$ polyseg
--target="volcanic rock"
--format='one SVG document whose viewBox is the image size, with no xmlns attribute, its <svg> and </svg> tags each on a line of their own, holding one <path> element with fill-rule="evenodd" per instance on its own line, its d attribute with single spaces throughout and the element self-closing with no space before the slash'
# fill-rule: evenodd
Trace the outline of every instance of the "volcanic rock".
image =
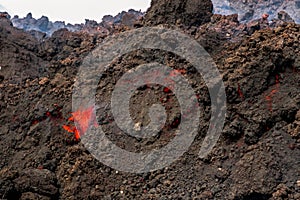
<svg viewBox="0 0 300 200">
<path fill-rule="evenodd" d="M 147 12 L 145 16 L 145 24 L 153 26 L 153 25 L 166 24 L 182 24 L 186 26 L 198 26 L 205 23 L 209 22 L 212 15 L 213 6 L 211 0 L 152 0 L 151 5 Z"/>
<path fill-rule="evenodd" d="M 0 111 L 0 198 L 5 199 L 225 199 L 233 200 L 266 199 L 281 199 L 298 200 L 300 195 L 299 176 L 300 141 L 299 137 L 300 123 L 300 45 L 299 41 L 300 26 L 294 23 L 285 22 L 276 26 L 250 32 L 247 25 L 239 23 L 237 15 L 225 16 L 213 15 L 209 22 L 196 27 L 180 26 L 181 31 L 202 44 L 209 52 L 222 76 L 225 85 L 227 110 L 225 125 L 218 143 L 205 159 L 199 158 L 198 153 L 210 124 L 211 110 L 211 101 L 207 86 L 200 73 L 187 61 L 179 55 L 157 49 L 141 49 L 116 58 L 107 66 L 98 83 L 95 99 L 98 126 L 102 127 L 106 137 L 122 149 L 132 152 L 148 152 L 164 147 L 176 136 L 181 117 L 180 105 L 175 94 L 169 89 L 159 85 L 147 85 L 136 90 L 130 100 L 130 113 L 135 123 L 142 126 L 150 122 L 148 112 L 152 105 L 157 104 L 164 106 L 167 114 L 166 123 L 157 136 L 143 139 L 129 136 L 118 127 L 111 111 L 111 96 L 117 82 L 124 74 L 142 64 L 157 62 L 179 71 L 192 87 L 197 98 L 200 110 L 198 134 L 187 152 L 166 168 L 143 174 L 127 173 L 115 170 L 96 159 L 75 136 L 74 114 L 83 112 L 72 110 L 73 94 L 76 90 L 77 75 L 84 58 L 111 34 L 119 33 L 117 28 L 112 28 L 108 34 L 96 34 L 88 30 L 94 30 L 94 21 L 89 21 L 91 28 L 84 31 L 73 32 L 62 28 L 49 36 L 38 40 L 29 33 L 12 26 L 11 21 L 6 18 L 0 18 Z M 123 26 L 133 30 L 134 26 Z M 83 120 L 90 116 L 82 115 Z M 113 19 L 108 17 L 107 24 Z"/>
<path fill-rule="evenodd" d="M 44 33 L 48 36 L 51 36 L 55 32 L 61 29 L 65 28 L 69 30 L 74 32 L 85 31 L 90 33 L 99 34 L 97 33 L 109 34 L 107 29 L 112 29 L 113 26 L 120 26 L 120 25 L 132 27 L 136 21 L 137 21 L 142 17 L 144 13 L 131 9 L 126 12 L 124 11 L 115 16 L 104 16 L 102 21 L 103 22 L 99 23 L 93 20 L 86 19 L 85 23 L 79 24 L 74 24 L 76 25 L 71 24 L 60 21 L 52 22 L 45 15 L 38 19 L 33 18 L 32 14 L 28 13 L 26 17 L 20 19 L 19 16 L 14 16 L 11 21 L 15 27 L 22 29 L 26 31 L 31 31 L 32 35 L 37 37 L 38 39 L 42 39 L 42 33 Z"/>
<path fill-rule="evenodd" d="M 271 20 L 277 17 L 277 12 L 284 11 L 290 15 L 297 23 L 300 23 L 300 0 L 272 0 L 268 1 L 260 0 L 225 0 L 227 1 L 219 0 L 212 0 L 214 5 L 214 12 L 217 14 L 229 15 L 230 14 L 239 14 L 239 20 L 244 23 L 260 18 L 261 14 L 267 13 L 270 15 L 269 19 Z"/>
</svg>

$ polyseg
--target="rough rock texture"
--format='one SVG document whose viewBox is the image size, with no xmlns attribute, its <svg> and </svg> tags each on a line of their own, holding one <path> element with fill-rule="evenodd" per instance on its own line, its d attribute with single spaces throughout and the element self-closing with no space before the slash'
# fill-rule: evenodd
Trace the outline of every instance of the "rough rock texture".
<svg viewBox="0 0 300 200">
<path fill-rule="evenodd" d="M 0 37 L 1 45 L 1 49 L 0 53 L 1 57 L 1 76 L 3 76 L 5 80 L 9 80 L 11 81 L 15 80 L 15 77 L 21 77 L 25 78 L 29 77 L 37 77 L 47 68 L 43 67 L 47 64 L 37 55 L 38 50 L 38 46 L 35 38 L 29 35 L 21 30 L 17 30 L 13 27 L 11 21 L 5 18 L 0 18 L 0 23 L 1 39 Z M 8 67 L 13 65 L 15 67 Z M 31 64 L 28 63 L 29 59 Z"/>
<path fill-rule="evenodd" d="M 146 25 L 170 24 L 182 24 L 188 26 L 198 26 L 205 23 L 209 21 L 212 13 L 213 6 L 211 0 L 154 0 L 151 2 L 151 6 L 148 10 L 145 17 L 145 21 Z"/>
<path fill-rule="evenodd" d="M 110 110 L 110 97 L 116 83 L 123 73 L 141 64 L 155 61 L 179 70 L 193 88 L 198 97 L 199 105 L 203 111 L 200 117 L 199 132 L 193 144 L 185 154 L 168 167 L 151 173 L 137 174 L 118 172 L 95 159 L 80 142 L 75 139 L 74 134 L 63 129 L 62 125 L 74 125 L 70 119 L 72 110 L 72 94 L 78 70 L 85 56 L 99 45 L 107 35 L 84 32 L 71 32 L 65 29 L 54 32 L 52 36 L 41 41 L 21 30 L 14 28 L 8 19 L 0 18 L 0 178 L 0 199 L 7 199 L 197 199 L 264 200 L 300 200 L 300 176 L 299 172 L 300 160 L 300 93 L 300 26 L 293 23 L 279 23 L 277 27 L 250 31 L 237 21 L 237 15 L 224 17 L 216 14 L 210 22 L 199 27 L 182 28 L 183 32 L 193 37 L 209 51 L 223 77 L 226 89 L 228 112 L 224 129 L 218 143 L 208 157 L 200 160 L 198 153 L 205 133 L 208 127 L 210 114 L 210 99 L 206 85 L 193 66 L 178 55 L 158 50 L 139 50 L 115 59 L 99 82 L 96 96 L 98 123 L 103 126 L 107 136 L 121 148 L 131 151 L 150 150 L 164 146 L 173 138 L 176 132 L 180 115 L 180 107 L 174 94 L 165 88 L 156 85 L 139 88 L 131 100 L 131 115 L 146 124 L 148 108 L 155 102 L 166 106 L 168 118 L 165 126 L 157 137 L 140 140 L 126 135 L 116 125 Z M 111 33 L 127 30 L 123 28 L 114 28 Z"/>
</svg>

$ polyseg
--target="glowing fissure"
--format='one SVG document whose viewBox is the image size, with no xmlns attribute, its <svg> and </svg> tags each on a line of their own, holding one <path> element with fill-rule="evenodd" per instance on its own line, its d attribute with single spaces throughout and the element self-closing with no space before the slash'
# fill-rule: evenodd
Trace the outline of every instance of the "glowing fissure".
<svg viewBox="0 0 300 200">
<path fill-rule="evenodd" d="M 86 132 L 88 129 L 90 125 L 95 125 L 93 126 L 97 127 L 99 126 L 96 120 L 96 118 L 94 112 L 94 107 L 89 107 L 89 108 L 81 110 L 76 111 L 70 114 L 72 115 L 68 120 L 69 122 L 73 122 L 77 124 L 79 126 L 77 127 L 74 125 L 63 125 L 63 129 L 70 133 L 73 133 L 76 140 L 79 140 L 81 136 L 83 136 Z"/>
<path fill-rule="evenodd" d="M 279 75 L 276 75 L 276 85 L 275 89 L 272 90 L 265 98 L 268 104 L 268 109 L 271 113 L 273 110 L 273 98 L 275 94 L 279 91 L 280 83 L 279 79 Z"/>
</svg>

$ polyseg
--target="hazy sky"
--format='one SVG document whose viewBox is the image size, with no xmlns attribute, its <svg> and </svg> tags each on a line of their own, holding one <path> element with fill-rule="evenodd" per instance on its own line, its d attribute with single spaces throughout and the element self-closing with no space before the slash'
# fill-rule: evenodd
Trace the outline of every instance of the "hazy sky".
<svg viewBox="0 0 300 200">
<path fill-rule="evenodd" d="M 108 14 L 115 15 L 124 10 L 126 11 L 131 8 L 136 10 L 140 10 L 145 11 L 150 5 L 151 0 L 86 0 L 82 1 L 74 0 L 54 0 L 50 1 L 42 0 L 1 0 L 0 4 L 6 8 L 11 16 L 18 15 L 23 18 L 27 13 L 31 12 L 35 18 L 39 18 L 43 15 L 47 16 L 52 21 L 64 21 L 68 23 L 84 23 L 86 19 L 92 19 L 97 21 L 101 21 L 102 17 Z"/>
</svg>

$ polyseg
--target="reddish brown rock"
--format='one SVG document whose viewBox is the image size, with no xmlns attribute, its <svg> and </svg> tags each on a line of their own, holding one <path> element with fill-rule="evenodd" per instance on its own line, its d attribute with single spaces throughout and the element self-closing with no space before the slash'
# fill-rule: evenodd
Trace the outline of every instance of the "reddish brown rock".
<svg viewBox="0 0 300 200">
<path fill-rule="evenodd" d="M 205 23 L 209 22 L 212 15 L 213 5 L 210 0 L 154 0 L 151 2 L 151 6 L 147 12 L 145 18 L 145 25 L 172 24 L 182 24 L 188 26 L 198 26 Z"/>
</svg>

